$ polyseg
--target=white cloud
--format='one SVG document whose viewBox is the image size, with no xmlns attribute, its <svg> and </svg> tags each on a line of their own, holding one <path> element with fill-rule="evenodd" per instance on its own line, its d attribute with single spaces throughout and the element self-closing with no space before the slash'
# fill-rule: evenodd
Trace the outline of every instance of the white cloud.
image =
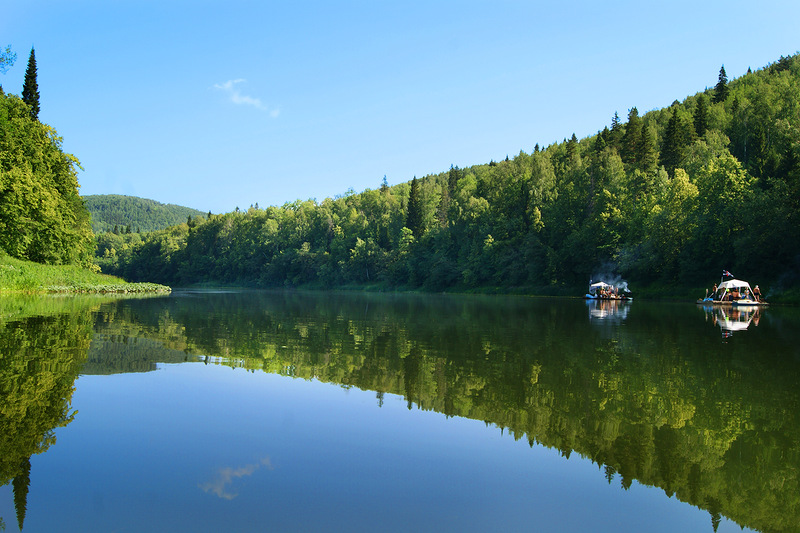
<svg viewBox="0 0 800 533">
<path fill-rule="evenodd" d="M 231 102 L 237 105 L 245 105 L 254 107 L 259 110 L 268 112 L 271 117 L 275 118 L 280 114 L 280 110 L 276 108 L 270 108 L 263 103 L 260 98 L 250 96 L 243 94 L 237 86 L 247 81 L 244 79 L 240 78 L 227 81 L 223 83 L 215 84 L 213 89 L 221 90 L 227 94 Z"/>
</svg>

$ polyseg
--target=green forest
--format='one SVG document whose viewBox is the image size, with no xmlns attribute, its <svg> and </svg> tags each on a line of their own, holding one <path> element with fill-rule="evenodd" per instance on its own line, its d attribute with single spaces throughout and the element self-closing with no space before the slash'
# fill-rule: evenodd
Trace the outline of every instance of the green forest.
<svg viewBox="0 0 800 533">
<path fill-rule="evenodd" d="M 725 269 L 761 284 L 768 298 L 796 299 L 800 285 L 795 274 L 800 264 L 800 88 L 800 56 L 792 55 L 730 81 L 722 66 L 714 86 L 663 108 L 641 113 L 631 106 L 624 121 L 617 112 L 597 134 L 579 140 L 575 134 L 548 146 L 538 146 L 500 161 L 448 170 L 390 186 L 385 179 L 376 188 L 317 201 L 305 200 L 264 208 L 256 206 L 219 215 L 123 196 L 81 197 L 78 193 L 78 159 L 62 151 L 61 139 L 53 128 L 40 122 L 35 56 L 32 48 L 21 97 L 0 92 L 0 250 L 11 257 L 49 264 L 78 264 L 132 280 L 176 285 L 213 284 L 277 287 L 409 289 L 431 291 L 486 291 L 569 294 L 592 279 L 623 278 L 638 288 L 654 287 L 666 294 L 708 286 Z M 15 59 L 7 49 L 2 55 L 4 68 Z"/>
<path fill-rule="evenodd" d="M 0 252 L 12 257 L 47 264 L 79 264 L 91 267 L 95 243 L 90 224 L 90 216 L 78 191 L 77 171 L 80 167 L 78 159 L 62 150 L 62 139 L 52 127 L 39 121 L 39 99 L 35 55 L 32 48 L 21 97 L 5 93 L 0 86 Z M 0 60 L 0 72 L 15 58 L 7 47 Z"/>
<path fill-rule="evenodd" d="M 581 286 L 602 276 L 622 277 L 638 286 L 703 288 L 727 268 L 741 278 L 758 279 L 772 297 L 797 286 L 796 272 L 800 266 L 800 107 L 800 56 L 792 55 L 731 81 L 721 67 L 715 86 L 659 109 L 642 114 L 632 106 L 624 122 L 617 114 L 595 135 L 579 140 L 574 134 L 558 143 L 521 152 L 502 161 L 445 171 L 391 186 L 385 180 L 376 188 L 319 201 L 309 200 L 202 217 L 144 235 L 99 235 L 96 260 L 103 270 L 130 279 L 180 285 L 204 283 L 327 288 L 348 286 L 429 290 L 490 290 L 550 293 Z"/>
<path fill-rule="evenodd" d="M 130 196 L 110 194 L 111 195 L 88 195 L 83 197 L 86 206 L 91 216 L 92 229 L 96 233 L 111 232 L 117 234 L 126 233 L 145 233 L 166 228 L 186 222 L 190 217 L 195 218 L 205 214 L 201 211 L 187 207 L 170 204 L 165 204 L 152 200 Z"/>
</svg>

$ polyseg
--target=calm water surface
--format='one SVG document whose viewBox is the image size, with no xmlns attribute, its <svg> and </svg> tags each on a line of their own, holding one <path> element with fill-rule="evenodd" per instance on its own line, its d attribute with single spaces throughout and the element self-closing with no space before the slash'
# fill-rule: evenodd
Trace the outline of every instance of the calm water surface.
<svg viewBox="0 0 800 533">
<path fill-rule="evenodd" d="M 736 313 L 681 303 L 636 302 L 614 305 L 566 299 L 317 293 L 179 291 L 168 297 L 116 300 L 101 298 L 0 298 L 0 530 L 34 532 L 71 531 L 663 531 L 800 531 L 800 350 L 797 345 L 800 311 L 788 307 Z"/>
</svg>

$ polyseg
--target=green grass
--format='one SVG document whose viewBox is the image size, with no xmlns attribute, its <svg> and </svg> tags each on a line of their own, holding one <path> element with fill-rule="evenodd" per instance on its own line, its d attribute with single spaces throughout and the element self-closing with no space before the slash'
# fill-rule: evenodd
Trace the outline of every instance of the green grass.
<svg viewBox="0 0 800 533">
<path fill-rule="evenodd" d="M 102 274 L 74 265 L 44 265 L 32 262 L 20 260 L 0 255 L 0 293 L 142 293 L 169 292 L 170 288 L 162 285 L 147 283 L 129 283 L 117 277 Z"/>
</svg>

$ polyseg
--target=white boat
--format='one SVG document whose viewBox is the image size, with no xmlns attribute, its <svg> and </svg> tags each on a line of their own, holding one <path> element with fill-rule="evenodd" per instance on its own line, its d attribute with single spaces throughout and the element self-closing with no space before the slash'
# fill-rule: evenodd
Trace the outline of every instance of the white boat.
<svg viewBox="0 0 800 533">
<path fill-rule="evenodd" d="M 746 306 L 754 307 L 768 305 L 764 300 L 756 297 L 748 282 L 736 279 L 731 279 L 726 281 L 722 281 L 714 292 L 703 299 L 698 301 L 699 304 Z"/>
</svg>

